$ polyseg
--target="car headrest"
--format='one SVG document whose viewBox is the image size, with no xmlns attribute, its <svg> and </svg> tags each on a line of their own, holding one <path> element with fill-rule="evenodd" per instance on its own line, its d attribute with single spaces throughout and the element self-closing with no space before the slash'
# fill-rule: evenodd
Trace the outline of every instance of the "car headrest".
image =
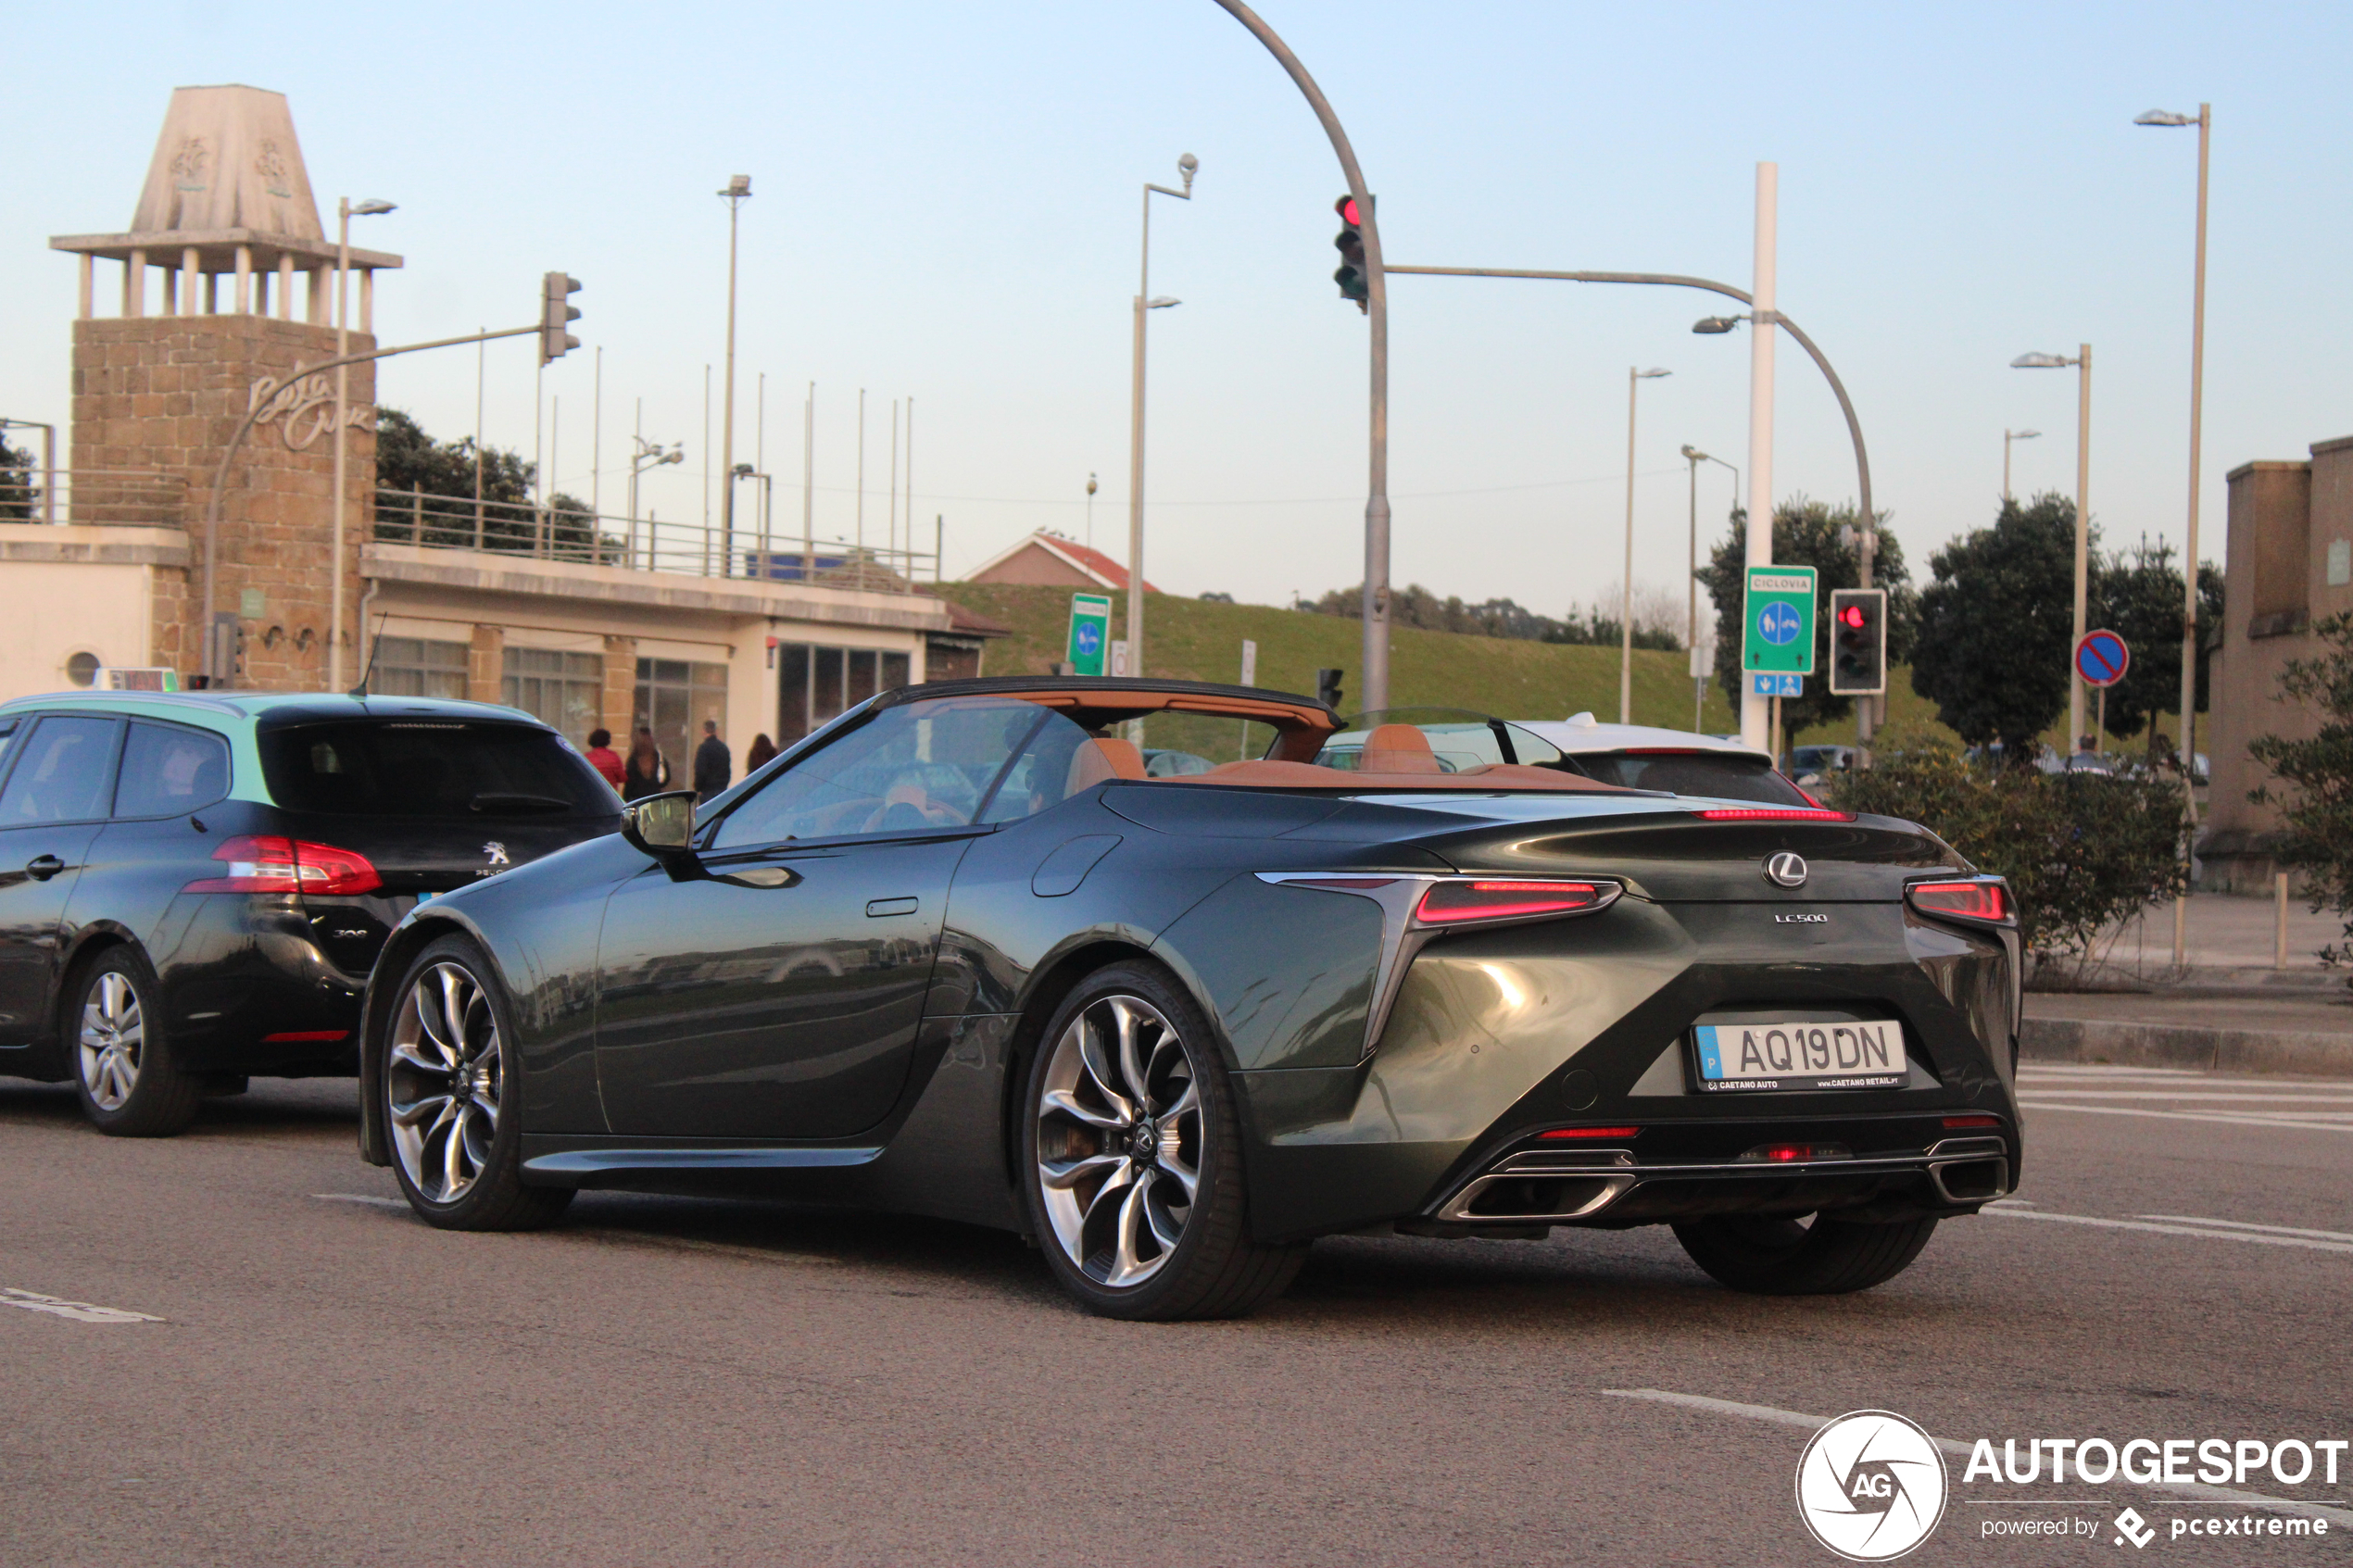
<svg viewBox="0 0 2353 1568">
<path fill-rule="evenodd" d="M 1435 773 L 1443 771 L 1426 734 L 1416 726 L 1401 723 L 1385 723 L 1375 728 L 1365 739 L 1358 765 L 1361 771 L 1386 773 Z"/>
<path fill-rule="evenodd" d="M 1143 780 L 1147 775 L 1144 762 L 1137 746 L 1123 738 L 1094 738 L 1079 746 L 1071 761 L 1065 795 L 1072 795 L 1111 779 Z"/>
</svg>

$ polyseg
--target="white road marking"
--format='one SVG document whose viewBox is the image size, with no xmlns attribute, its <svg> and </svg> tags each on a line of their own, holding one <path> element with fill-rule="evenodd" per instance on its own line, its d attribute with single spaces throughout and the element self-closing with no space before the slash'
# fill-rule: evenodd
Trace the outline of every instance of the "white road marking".
<svg viewBox="0 0 2353 1568">
<path fill-rule="evenodd" d="M 0 1287 L 0 1304 L 89 1323 L 159 1323 L 167 1320 L 156 1316 L 63 1298 L 13 1287 Z"/>
<path fill-rule="evenodd" d="M 367 1195 L 334 1193 L 310 1194 L 316 1199 L 407 1210 L 412 1208 L 405 1199 Z"/>
<path fill-rule="evenodd" d="M 2158 1223 L 2137 1220 L 2120 1220 L 1988 1205 L 1982 1212 L 2005 1217 L 2024 1218 L 2199 1238 L 2289 1247 L 2342 1253 L 2353 1253 L 2353 1239 L 2343 1241 L 2313 1239 L 2299 1236 L 2265 1234 L 2249 1230 L 2204 1228 L 2205 1222 L 2194 1222 L 2190 1224 Z"/>
<path fill-rule="evenodd" d="M 2188 1224 L 2318 1238 L 2353 1243 L 2353 1234 L 2322 1230 L 2259 1224 L 2244 1222 L 2187 1216 L 2143 1215 L 2139 1219 L 2154 1221 L 2167 1221 Z"/>
<path fill-rule="evenodd" d="M 2195 1482 L 2165 1483 L 2147 1483 L 2147 1488 L 2201 1501 L 2233 1504 L 2287 1514 L 2327 1519 L 2339 1524 L 2353 1524 L 2353 1509 L 2279 1498 Z M 1649 1388 L 1599 1390 L 1604 1395 L 1690 1408 L 1816 1431 L 1833 1419 L 1768 1407 Z M 1966 1460 L 1971 1450 L 1970 1445 L 1945 1438 L 1932 1439 L 1944 1453 Z"/>
<path fill-rule="evenodd" d="M 2020 1105 L 2030 1110 L 2191 1121 L 2216 1123 L 2310 1130 L 2353 1131 L 2353 1122 L 2344 1123 L 2244 1113 L 2183 1111 L 2138 1108 L 2086 1105 L 2021 1097 Z"/>
<path fill-rule="evenodd" d="M 2202 1103 L 2250 1103 L 2288 1102 L 2299 1104 L 2353 1105 L 2353 1090 L 2329 1093 L 2301 1092 L 2237 1092 L 2212 1093 L 2195 1089 L 2101 1089 L 2027 1085 L 2020 1092 L 2028 1095 L 2094 1100 L 2196 1100 Z"/>
</svg>

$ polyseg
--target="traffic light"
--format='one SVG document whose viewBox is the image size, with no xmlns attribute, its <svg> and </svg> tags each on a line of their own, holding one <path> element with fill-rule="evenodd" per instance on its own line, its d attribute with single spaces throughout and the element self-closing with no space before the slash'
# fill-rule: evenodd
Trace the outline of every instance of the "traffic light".
<svg viewBox="0 0 2353 1568">
<path fill-rule="evenodd" d="M 1367 273 L 1357 205 L 1352 196 L 1343 195 L 1333 204 L 1344 225 L 1333 243 L 1341 254 L 1342 263 L 1333 275 L 1342 297 L 1355 301 L 1363 311 L 1369 311 Z"/>
<path fill-rule="evenodd" d="M 1829 689 L 1832 695 L 1879 695 L 1886 690 L 1886 592 L 1879 589 L 1838 589 L 1831 594 L 1831 650 Z"/>
<path fill-rule="evenodd" d="M 566 331 L 569 322 L 579 319 L 582 311 L 570 304 L 568 295 L 581 288 L 580 282 L 558 270 L 545 274 L 543 288 L 543 307 L 540 328 L 540 364 L 544 365 L 580 345 L 580 341 Z"/>
<path fill-rule="evenodd" d="M 1344 671 L 1338 668 L 1318 668 L 1317 672 L 1316 695 L 1319 700 L 1337 712 L 1342 700 L 1341 678 Z"/>
</svg>

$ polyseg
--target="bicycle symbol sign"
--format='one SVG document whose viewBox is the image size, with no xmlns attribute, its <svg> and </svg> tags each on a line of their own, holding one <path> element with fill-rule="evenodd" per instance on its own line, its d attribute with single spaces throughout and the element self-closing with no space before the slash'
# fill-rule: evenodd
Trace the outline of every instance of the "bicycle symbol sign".
<svg viewBox="0 0 2353 1568">
<path fill-rule="evenodd" d="M 1768 644 L 1777 646 L 1784 646 L 1793 641 L 1804 630 L 1804 622 L 1796 610 L 1788 602 L 1776 600 L 1767 603 L 1758 613 L 1758 633 Z"/>
<path fill-rule="evenodd" d="M 1752 674 L 1806 675 L 1813 671 L 1816 650 L 1815 624 L 1818 574 L 1811 566 L 1755 566 L 1747 569 L 1742 669 Z"/>
<path fill-rule="evenodd" d="M 1100 623 L 1090 621 L 1083 621 L 1075 625 L 1073 636 L 1074 650 L 1083 659 L 1090 659 L 1100 655 L 1102 640 L 1102 630 Z"/>
</svg>

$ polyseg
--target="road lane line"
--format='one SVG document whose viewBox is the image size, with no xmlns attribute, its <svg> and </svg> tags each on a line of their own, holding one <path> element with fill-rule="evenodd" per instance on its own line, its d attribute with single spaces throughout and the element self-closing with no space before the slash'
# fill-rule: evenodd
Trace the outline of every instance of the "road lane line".
<svg viewBox="0 0 2353 1568">
<path fill-rule="evenodd" d="M 2020 1106 L 2032 1110 L 2178 1120 L 2236 1125 L 2329 1131 L 2353 1131 L 2353 1123 L 2332 1123 L 2241 1114 L 2160 1110 L 2152 1109 L 2081 1105 L 2057 1101 L 2042 1101 L 2021 1096 Z"/>
<path fill-rule="evenodd" d="M 2267 1093 L 2234 1091 L 2217 1093 L 2200 1089 L 2098 1089 L 2027 1085 L 2021 1092 L 2040 1096 L 2054 1096 L 2073 1099 L 2195 1099 L 2207 1103 L 2251 1103 L 2279 1101 L 2328 1105 L 2353 1105 L 2353 1092 L 2317 1094 L 2303 1092 Z"/>
<path fill-rule="evenodd" d="M 0 1287 L 0 1304 L 89 1323 L 161 1323 L 163 1318 L 124 1310 L 75 1301 L 14 1287 Z"/>
<path fill-rule="evenodd" d="M 2177 1222 L 2182 1223 L 2325 1239 L 2353 1243 L 2353 1233 L 2260 1224 L 2188 1216 L 2144 1215 L 2136 1217 L 2144 1220 Z"/>
<path fill-rule="evenodd" d="M 2226 1229 L 2196 1228 L 2191 1225 L 2155 1223 L 2143 1221 L 2113 1219 L 1989 1206 L 1981 1212 L 2006 1217 L 2023 1218 L 2209 1239 L 2290 1247 L 2342 1253 L 2353 1253 L 2353 1241 L 2340 1242 Z"/>
<path fill-rule="evenodd" d="M 316 1199 L 406 1210 L 411 1207 L 405 1199 L 367 1195 L 334 1193 L 321 1193 L 309 1195 Z"/>
<path fill-rule="evenodd" d="M 2125 1484 L 2200 1501 L 2230 1504 L 2353 1524 L 2353 1509 L 2274 1497 L 2196 1482 Z M 1598 1390 L 1603 1395 L 1682 1407 L 1817 1431 L 1832 1419 L 1774 1408 L 1651 1388 Z M 1931 1438 L 1941 1451 L 1966 1461 L 1971 1451 L 1970 1446 L 1948 1438 Z"/>
</svg>

